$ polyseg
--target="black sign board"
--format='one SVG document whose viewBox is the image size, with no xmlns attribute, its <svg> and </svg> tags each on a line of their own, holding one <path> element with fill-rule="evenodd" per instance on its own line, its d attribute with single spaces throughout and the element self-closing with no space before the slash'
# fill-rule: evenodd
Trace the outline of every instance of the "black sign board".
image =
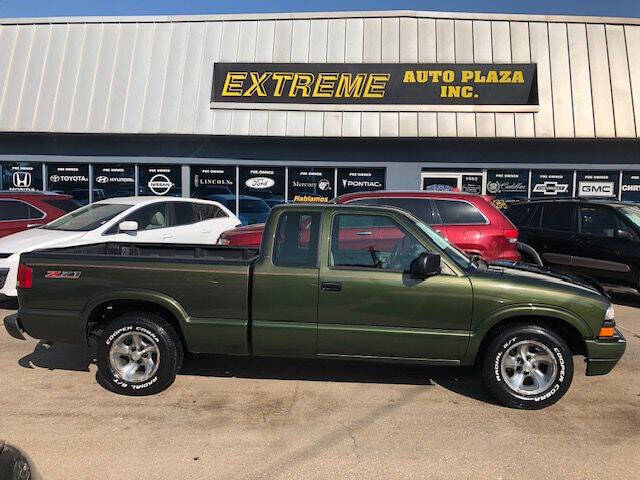
<svg viewBox="0 0 640 480">
<path fill-rule="evenodd" d="M 236 180 L 236 168 L 233 166 L 191 166 L 191 196 L 193 197 L 221 201 L 227 202 L 231 200 L 233 204 L 232 210 L 235 210 Z"/>
<path fill-rule="evenodd" d="M 623 172 L 621 190 L 622 200 L 625 201 L 640 202 L 640 171 L 627 171 Z"/>
<path fill-rule="evenodd" d="M 182 187 L 181 178 L 181 167 L 177 165 L 139 165 L 139 175 L 138 190 L 141 195 L 174 196 L 181 196 Z"/>
<path fill-rule="evenodd" d="M 332 168 L 310 168 L 290 167 L 288 170 L 288 200 L 293 202 L 302 203 L 325 203 L 335 197 L 335 191 L 334 178 L 335 170 Z"/>
<path fill-rule="evenodd" d="M 573 171 L 536 170 L 533 170 L 531 177 L 531 197 L 542 197 L 546 198 L 565 197 L 569 197 L 573 195 Z"/>
<path fill-rule="evenodd" d="M 47 185 L 48 190 L 71 195 L 79 204 L 87 204 L 89 201 L 89 164 L 49 164 L 47 167 L 48 180 Z"/>
<path fill-rule="evenodd" d="M 254 166 L 252 167 L 240 167 L 239 172 L 239 187 L 240 195 L 245 195 L 262 198 L 270 207 L 285 202 L 285 171 L 284 167 L 272 167 Z"/>
<path fill-rule="evenodd" d="M 538 105 L 536 64 L 413 64 L 287 63 L 215 63 L 214 70 L 212 101 L 218 103 L 232 102 L 237 103 L 322 104 L 417 105 Z"/>
<path fill-rule="evenodd" d="M 486 193 L 494 197 L 493 205 L 499 208 L 504 209 L 511 203 L 528 197 L 528 192 L 529 170 L 488 170 L 487 174 Z"/>
<path fill-rule="evenodd" d="M 338 168 L 338 176 L 337 195 L 356 192 L 381 190 L 385 190 L 385 168 Z"/>
<path fill-rule="evenodd" d="M 577 190 L 577 195 L 581 197 L 602 198 L 617 198 L 618 194 L 619 180 L 619 171 L 578 171 L 576 175 Z"/>
<path fill-rule="evenodd" d="M 422 180 L 422 189 L 428 191 L 455 191 L 458 187 L 458 175 L 446 176 L 424 176 Z"/>
<path fill-rule="evenodd" d="M 130 164 L 98 164 L 93 166 L 93 201 L 97 201 L 106 198 L 131 196 L 135 195 L 135 166 Z"/>
<path fill-rule="evenodd" d="M 482 183 L 483 177 L 481 173 L 476 175 L 462 175 L 462 185 L 461 190 L 464 192 L 476 194 L 482 194 Z"/>
<path fill-rule="evenodd" d="M 16 162 L 7 162 L 2 165 L 2 170 L 1 187 L 3 190 L 18 191 L 34 191 L 43 189 L 42 168 L 42 163 Z"/>
</svg>

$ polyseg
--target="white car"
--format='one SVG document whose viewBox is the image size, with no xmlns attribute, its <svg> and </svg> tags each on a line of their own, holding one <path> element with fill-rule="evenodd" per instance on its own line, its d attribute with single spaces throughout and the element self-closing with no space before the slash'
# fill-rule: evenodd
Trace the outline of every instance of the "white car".
<svg viewBox="0 0 640 480">
<path fill-rule="evenodd" d="M 108 242 L 184 243 L 215 245 L 220 234 L 241 224 L 240 220 L 226 207 L 214 201 L 185 198 L 139 196 L 114 198 L 96 202 L 73 211 L 43 226 L 16 233 L 0 238 L 0 301 L 17 296 L 16 285 L 17 270 L 21 253 L 39 249 Z"/>
</svg>

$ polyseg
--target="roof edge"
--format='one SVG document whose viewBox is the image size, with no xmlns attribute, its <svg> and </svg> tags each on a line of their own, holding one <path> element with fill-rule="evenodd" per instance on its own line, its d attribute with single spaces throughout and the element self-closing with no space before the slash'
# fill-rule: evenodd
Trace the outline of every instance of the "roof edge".
<svg viewBox="0 0 640 480">
<path fill-rule="evenodd" d="M 76 16 L 54 17 L 10 18 L 0 19 L 0 25 L 29 24 L 88 23 L 157 23 L 180 22 L 226 21 L 255 20 L 321 19 L 344 18 L 408 17 L 442 19 L 489 20 L 567 23 L 617 24 L 640 25 L 640 18 L 623 17 L 557 15 L 482 13 L 450 12 L 440 12 L 409 10 L 389 10 L 387 11 L 361 11 L 327 12 L 264 13 L 215 14 L 201 15 L 174 15 L 156 16 L 152 15 L 128 16 Z"/>
</svg>

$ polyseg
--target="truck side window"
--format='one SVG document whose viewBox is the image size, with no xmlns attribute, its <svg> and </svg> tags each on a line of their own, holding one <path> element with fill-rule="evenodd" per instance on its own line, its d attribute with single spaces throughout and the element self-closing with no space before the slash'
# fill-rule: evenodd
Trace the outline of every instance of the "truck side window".
<svg viewBox="0 0 640 480">
<path fill-rule="evenodd" d="M 331 239 L 330 266 L 380 269 L 394 271 L 406 271 L 414 259 L 427 250 L 414 236 L 407 232 L 391 218 L 380 215 L 339 214 L 334 217 L 332 228 Z"/>
<path fill-rule="evenodd" d="M 317 256 L 319 235 L 320 213 L 298 212 L 284 212 L 279 219 L 274 244 L 273 261 L 274 265 L 290 267 L 317 268 Z"/>
</svg>

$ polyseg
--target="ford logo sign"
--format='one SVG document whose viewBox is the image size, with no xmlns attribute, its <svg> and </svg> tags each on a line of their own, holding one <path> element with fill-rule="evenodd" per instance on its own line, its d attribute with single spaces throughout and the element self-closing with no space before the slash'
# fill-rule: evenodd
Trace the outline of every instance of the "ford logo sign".
<svg viewBox="0 0 640 480">
<path fill-rule="evenodd" d="M 109 178 L 106 176 L 100 176 L 96 177 L 96 183 L 102 184 L 107 183 L 109 182 Z"/>
<path fill-rule="evenodd" d="M 274 186 L 275 182 L 272 178 L 264 177 L 254 177 L 246 180 L 245 185 L 252 189 L 266 189 Z"/>
</svg>

